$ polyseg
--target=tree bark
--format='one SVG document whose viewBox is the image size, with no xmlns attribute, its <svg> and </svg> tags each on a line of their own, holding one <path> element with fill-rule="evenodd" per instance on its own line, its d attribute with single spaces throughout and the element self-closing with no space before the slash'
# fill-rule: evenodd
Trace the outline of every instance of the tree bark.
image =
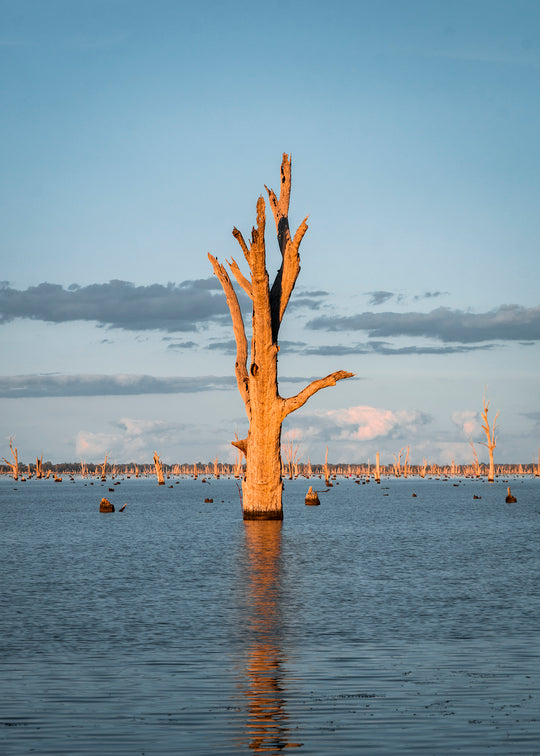
<svg viewBox="0 0 540 756">
<path fill-rule="evenodd" d="M 13 440 L 10 436 L 9 442 L 9 446 L 11 453 L 13 457 L 13 462 L 11 462 L 4 457 L 3 459 L 4 463 L 10 467 L 12 472 L 12 476 L 15 481 L 17 481 L 19 477 L 19 473 L 18 452 L 17 448 L 13 446 Z"/>
<path fill-rule="evenodd" d="M 265 231 L 265 203 L 262 195 L 257 202 L 257 225 L 252 231 L 250 244 L 246 243 L 240 231 L 234 227 L 233 234 L 239 244 L 250 270 L 250 279 L 244 276 L 235 260 L 231 260 L 228 265 L 237 283 L 252 301 L 252 337 L 249 355 L 243 319 L 237 295 L 226 269 L 209 253 L 209 259 L 224 291 L 231 315 L 237 350 L 235 368 L 238 388 L 243 400 L 249 423 L 248 438 L 231 442 L 246 456 L 246 474 L 243 481 L 243 519 L 282 519 L 282 487 L 281 434 L 282 424 L 287 415 L 299 408 L 314 394 L 321 389 L 354 374 L 340 371 L 313 382 L 295 396 L 283 399 L 279 394 L 277 358 L 279 328 L 300 270 L 299 246 L 307 229 L 305 218 L 292 238 L 288 218 L 291 184 L 291 160 L 284 153 L 281 169 L 281 185 L 279 197 L 266 187 L 275 222 L 282 263 L 271 288 L 266 266 Z"/>
<path fill-rule="evenodd" d="M 494 458 L 494 450 L 496 446 L 497 439 L 496 434 L 496 423 L 499 412 L 497 411 L 491 427 L 488 418 L 489 400 L 487 403 L 484 395 L 483 402 L 483 412 L 481 413 L 483 421 L 482 427 L 486 435 L 487 441 L 481 443 L 488 448 L 489 460 L 488 482 L 493 482 L 495 477 Z"/>
</svg>

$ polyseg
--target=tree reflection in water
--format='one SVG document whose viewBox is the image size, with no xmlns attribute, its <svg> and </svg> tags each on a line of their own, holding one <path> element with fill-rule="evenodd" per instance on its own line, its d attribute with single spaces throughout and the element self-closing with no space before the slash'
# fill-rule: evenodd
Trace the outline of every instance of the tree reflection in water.
<svg viewBox="0 0 540 756">
<path fill-rule="evenodd" d="M 246 593 L 247 601 L 245 623 L 245 636 L 247 644 L 247 655 L 244 667 L 245 696 L 247 701 L 246 735 L 250 749 L 262 753 L 275 753 L 283 749 L 303 745 L 288 740 L 290 727 L 286 708 L 287 696 L 284 666 L 286 660 L 282 646 L 282 618 L 280 598 L 281 580 L 281 521 L 245 521 L 246 570 Z"/>
</svg>

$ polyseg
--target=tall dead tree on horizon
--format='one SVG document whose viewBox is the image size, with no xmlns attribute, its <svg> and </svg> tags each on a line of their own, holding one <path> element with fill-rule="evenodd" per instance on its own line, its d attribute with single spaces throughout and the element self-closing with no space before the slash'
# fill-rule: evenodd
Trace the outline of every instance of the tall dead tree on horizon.
<svg viewBox="0 0 540 756">
<path fill-rule="evenodd" d="M 495 473 L 494 464 L 494 451 L 497 442 L 496 431 L 496 423 L 499 412 L 498 410 L 495 415 L 492 426 L 490 426 L 488 418 L 489 400 L 487 402 L 484 394 L 483 401 L 483 410 L 481 414 L 483 421 L 482 427 L 486 435 L 487 441 L 479 443 L 487 447 L 489 455 L 489 463 L 488 482 L 493 482 Z"/>
<path fill-rule="evenodd" d="M 282 263 L 271 286 L 266 266 L 265 229 L 265 200 L 261 195 L 257 202 L 257 226 L 252 229 L 251 241 L 247 244 L 238 228 L 233 228 L 233 234 L 240 246 L 250 270 L 250 279 L 244 276 L 235 260 L 231 259 L 228 265 L 237 283 L 252 301 L 252 331 L 251 348 L 248 355 L 248 343 L 238 297 L 225 267 L 209 254 L 209 259 L 225 293 L 231 316 L 237 351 L 235 369 L 238 388 L 244 403 L 249 425 L 247 438 L 232 442 L 246 456 L 246 474 L 243 481 L 243 519 L 282 519 L 281 432 L 283 422 L 288 415 L 303 406 L 310 397 L 321 389 L 354 374 L 344 371 L 338 371 L 311 383 L 296 395 L 286 398 L 279 395 L 277 366 L 279 329 L 300 270 L 299 246 L 307 229 L 307 218 L 303 220 L 295 234 L 291 236 L 288 219 L 291 185 L 291 159 L 284 153 L 281 168 L 281 182 L 279 196 L 265 186 L 274 217 Z"/>
<path fill-rule="evenodd" d="M 17 481 L 19 476 L 19 471 L 18 452 L 17 447 L 13 447 L 13 439 L 14 438 L 10 437 L 9 442 L 9 446 L 11 453 L 13 457 L 13 462 L 11 462 L 4 457 L 3 460 L 5 464 L 11 468 L 12 476 L 15 481 Z"/>
</svg>

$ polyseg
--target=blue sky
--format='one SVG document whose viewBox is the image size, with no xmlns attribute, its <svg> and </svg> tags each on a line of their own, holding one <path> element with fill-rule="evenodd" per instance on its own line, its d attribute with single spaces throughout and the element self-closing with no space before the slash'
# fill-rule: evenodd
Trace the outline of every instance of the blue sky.
<svg viewBox="0 0 540 756">
<path fill-rule="evenodd" d="M 412 461 L 466 462 L 473 458 L 468 440 L 482 441 L 479 416 L 485 389 L 500 428 L 495 460 L 530 462 L 540 447 L 539 352 L 540 329 L 539 262 L 540 5 L 534 0 L 511 2 L 481 1 L 276 2 L 274 6 L 240 2 L 140 2 L 136 0 L 1 0 L 1 208 L 2 287 L 0 291 L 0 440 L 6 453 L 12 435 L 23 459 L 78 460 L 150 460 L 155 448 L 167 462 L 233 458 L 229 440 L 247 428 L 243 408 L 233 381 L 232 331 L 225 304 L 206 255 L 242 257 L 230 230 L 236 226 L 247 235 L 255 219 L 255 203 L 265 184 L 277 189 L 282 152 L 293 154 L 292 226 L 309 214 L 309 228 L 301 247 L 302 269 L 281 333 L 280 388 L 284 395 L 295 393 L 309 380 L 343 368 L 357 376 L 319 394 L 287 421 L 286 431 L 300 433 L 305 460 L 322 461 L 327 444 L 331 461 L 391 460 L 400 447 L 410 445 Z M 278 268 L 276 241 L 267 234 L 270 274 Z"/>
</svg>

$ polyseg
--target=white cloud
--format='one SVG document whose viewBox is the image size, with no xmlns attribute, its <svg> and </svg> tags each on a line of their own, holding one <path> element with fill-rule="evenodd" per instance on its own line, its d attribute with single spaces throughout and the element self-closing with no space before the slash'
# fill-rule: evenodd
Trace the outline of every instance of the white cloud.
<svg viewBox="0 0 540 756">
<path fill-rule="evenodd" d="M 408 435 L 417 433 L 419 426 L 423 426 L 430 421 L 429 416 L 418 410 L 400 410 L 396 411 L 368 406 L 355 406 L 347 408 L 310 413 L 306 413 L 307 426 L 306 435 L 312 437 L 322 432 L 331 438 L 342 440 L 368 441 L 372 439 L 392 436 L 393 437 L 403 434 Z"/>
<path fill-rule="evenodd" d="M 478 413 L 471 410 L 466 410 L 462 411 L 454 411 L 451 417 L 452 421 L 460 430 L 463 434 L 470 438 L 476 435 L 481 428 L 481 426 Z"/>
<path fill-rule="evenodd" d="M 181 434 L 185 432 L 185 426 L 158 420 L 143 420 L 132 418 L 122 418 L 116 425 L 116 429 L 109 432 L 95 432 L 82 430 L 77 433 L 76 440 L 76 452 L 78 457 L 85 461 L 93 461 L 103 459 L 105 454 L 109 454 L 111 461 L 119 460 L 132 461 L 147 461 L 151 459 L 154 451 L 163 452 L 170 446 L 170 442 Z M 166 453 L 163 453 L 163 461 L 168 461 Z"/>
</svg>

